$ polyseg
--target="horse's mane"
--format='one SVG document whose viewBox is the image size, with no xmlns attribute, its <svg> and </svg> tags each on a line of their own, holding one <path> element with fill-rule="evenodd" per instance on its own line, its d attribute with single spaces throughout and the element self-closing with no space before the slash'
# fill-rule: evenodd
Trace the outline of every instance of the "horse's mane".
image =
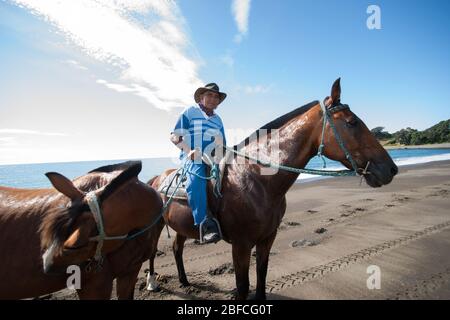
<svg viewBox="0 0 450 320">
<path fill-rule="evenodd" d="M 82 212 L 89 211 L 89 205 L 80 201 L 72 203 L 69 207 L 55 207 L 49 210 L 40 227 L 41 241 L 41 248 L 49 248 L 54 243 L 57 251 L 62 250 L 63 241 L 69 237 L 71 230 L 77 219 Z"/>
<path fill-rule="evenodd" d="M 317 101 L 312 101 L 312 102 L 297 108 L 294 110 L 285 114 L 266 124 L 259 128 L 262 129 L 277 129 L 281 128 L 284 124 L 288 122 L 294 118 L 300 115 L 301 115 L 309 110 L 314 106 L 320 102 Z"/>
<path fill-rule="evenodd" d="M 266 131 L 280 128 L 285 124 L 296 117 L 303 114 L 308 111 L 314 106 L 320 102 L 316 101 L 312 101 L 312 102 L 297 108 L 294 110 L 287 113 L 264 125 L 258 129 L 234 147 L 235 149 L 239 147 L 239 148 L 249 143 L 249 138 L 252 136 L 260 136 L 260 130 L 266 130 Z"/>
<path fill-rule="evenodd" d="M 102 166 L 98 168 L 92 170 L 87 173 L 101 172 L 108 173 L 115 171 L 123 171 L 128 169 L 140 163 L 140 161 L 128 161 L 120 163 L 109 165 Z"/>
</svg>

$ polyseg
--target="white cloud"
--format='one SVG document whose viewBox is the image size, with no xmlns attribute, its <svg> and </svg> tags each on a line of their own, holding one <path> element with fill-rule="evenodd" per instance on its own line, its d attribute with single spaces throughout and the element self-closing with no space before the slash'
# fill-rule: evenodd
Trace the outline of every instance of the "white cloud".
<svg viewBox="0 0 450 320">
<path fill-rule="evenodd" d="M 145 13 L 151 10 L 155 12 L 166 19 L 173 20 L 177 18 L 176 12 L 173 11 L 177 8 L 174 0 L 152 0 L 148 1 L 144 0 L 101 0 L 102 3 L 111 7 L 119 10 L 125 13 L 132 11 L 140 13 Z"/>
<path fill-rule="evenodd" d="M 245 93 L 250 94 L 265 93 L 269 91 L 271 87 L 272 86 L 256 85 L 254 86 L 245 86 L 243 89 Z"/>
<path fill-rule="evenodd" d="M 151 89 L 147 88 L 147 87 L 136 84 L 127 85 L 112 83 L 102 79 L 98 79 L 97 83 L 104 85 L 110 89 L 114 90 L 121 93 L 132 93 L 137 95 L 145 99 L 150 103 L 156 107 L 164 110 L 168 110 L 176 106 L 181 106 L 184 102 L 181 100 L 176 100 L 178 99 L 176 94 L 174 94 L 172 99 L 168 98 L 163 101 L 157 99 L 153 93 Z"/>
<path fill-rule="evenodd" d="M 19 134 L 32 135 L 51 136 L 66 136 L 68 135 L 63 133 L 45 132 L 41 132 L 33 130 L 19 129 L 0 129 L 0 134 Z"/>
<path fill-rule="evenodd" d="M 251 2 L 251 0 L 233 0 L 232 7 L 232 13 L 236 22 L 239 33 L 235 36 L 234 41 L 238 43 L 242 41 L 244 36 L 248 33 L 248 24 Z"/>
<path fill-rule="evenodd" d="M 78 69 L 84 70 L 88 70 L 88 68 L 87 68 L 76 61 L 74 60 L 67 60 L 64 62 L 72 66 L 73 66 Z"/>
<path fill-rule="evenodd" d="M 8 147 L 16 145 L 16 142 L 14 137 L 0 137 L 0 146 L 4 147 L 8 146 Z"/>
<path fill-rule="evenodd" d="M 192 92 L 202 84 L 197 74 L 198 65 L 186 52 L 190 48 L 188 38 L 184 30 L 184 19 L 174 0 L 79 0 L 75 1 L 41 0 L 13 0 L 13 2 L 54 25 L 64 36 L 89 56 L 120 71 L 120 77 L 114 80 L 118 84 L 108 84 L 109 89 L 128 92 L 144 97 L 152 106 L 167 110 L 192 103 Z M 76 62 L 71 64 L 79 66 Z"/>
<path fill-rule="evenodd" d="M 232 67 L 234 64 L 234 59 L 230 53 L 226 53 L 228 54 L 225 54 L 220 57 L 220 61 L 226 65 L 230 67 Z"/>
<path fill-rule="evenodd" d="M 105 86 L 118 92 L 132 92 L 135 91 L 131 88 L 127 86 L 120 84 L 114 84 L 102 79 L 100 79 L 96 81 L 97 83 L 105 85 Z"/>
</svg>

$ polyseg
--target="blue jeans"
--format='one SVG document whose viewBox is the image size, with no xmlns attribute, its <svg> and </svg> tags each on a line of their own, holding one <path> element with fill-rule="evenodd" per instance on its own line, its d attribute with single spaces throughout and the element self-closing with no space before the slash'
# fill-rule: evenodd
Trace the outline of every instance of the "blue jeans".
<svg viewBox="0 0 450 320">
<path fill-rule="evenodd" d="M 189 205 L 192 210 L 195 225 L 199 225 L 204 220 L 206 216 L 207 206 L 207 195 L 206 190 L 207 184 L 207 180 L 199 178 L 189 173 L 187 175 L 187 181 L 186 188 L 188 200 Z M 190 160 L 187 160 L 189 164 L 188 166 L 188 170 L 197 174 L 204 177 L 206 176 L 206 165 L 202 163 L 201 164 L 197 164 Z"/>
</svg>

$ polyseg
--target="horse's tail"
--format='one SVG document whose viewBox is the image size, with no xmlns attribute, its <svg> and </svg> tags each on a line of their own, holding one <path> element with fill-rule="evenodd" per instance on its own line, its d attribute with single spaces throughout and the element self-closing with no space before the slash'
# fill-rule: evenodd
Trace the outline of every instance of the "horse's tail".
<svg viewBox="0 0 450 320">
<path fill-rule="evenodd" d="M 146 183 L 151 186 L 152 186 L 155 181 L 159 176 L 157 175 L 153 177 Z"/>
</svg>

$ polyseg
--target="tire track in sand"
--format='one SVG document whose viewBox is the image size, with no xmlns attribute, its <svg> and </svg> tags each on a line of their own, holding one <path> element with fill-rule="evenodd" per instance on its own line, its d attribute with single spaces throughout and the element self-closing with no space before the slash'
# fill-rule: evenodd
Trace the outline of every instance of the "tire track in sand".
<svg viewBox="0 0 450 320">
<path fill-rule="evenodd" d="M 266 292 L 272 293 L 324 276 L 329 273 L 337 271 L 350 265 L 361 261 L 390 249 L 398 247 L 409 243 L 420 238 L 442 231 L 450 226 L 450 221 L 448 221 L 433 226 L 400 238 L 384 242 L 384 243 L 361 250 L 357 252 L 340 258 L 323 265 L 321 265 L 291 274 L 286 275 L 274 280 L 267 282 L 266 288 Z"/>
<path fill-rule="evenodd" d="M 389 300 L 419 299 L 439 289 L 445 285 L 450 282 L 450 266 L 444 271 L 433 275 L 427 279 L 415 282 L 416 284 L 403 290 L 398 292 L 392 296 Z"/>
<path fill-rule="evenodd" d="M 336 268 L 335 262 L 340 266 L 347 266 L 349 263 L 346 258 L 352 263 L 356 262 L 370 256 L 374 255 L 374 248 L 379 248 L 375 251 L 377 252 L 389 249 L 394 246 L 406 244 L 405 239 L 401 238 L 400 239 L 389 241 L 388 243 L 400 241 L 400 243 L 394 243 L 391 247 L 386 243 L 370 248 L 365 249 L 361 251 L 331 262 L 328 264 L 306 270 L 304 275 L 301 271 L 298 275 L 300 279 L 296 278 L 297 273 L 285 276 L 289 286 L 292 286 L 318 277 L 329 272 L 341 269 L 341 267 Z M 367 206 L 362 209 L 358 207 L 355 208 L 347 203 L 342 205 L 344 209 L 357 211 L 359 214 L 339 218 L 323 224 L 328 227 L 340 224 L 356 218 L 360 218 L 367 215 L 375 214 L 384 212 L 390 209 L 390 206 L 383 205 Z M 207 254 L 194 256 L 183 259 L 185 263 L 192 262 L 205 259 L 218 257 L 227 254 L 231 254 L 231 248 Z M 393 193 L 393 201 L 396 207 L 405 205 L 411 201 L 423 200 L 423 198 L 418 199 L 407 196 L 402 193 Z M 284 219 L 278 230 L 279 233 L 283 233 L 289 230 L 303 225 L 296 222 L 291 219 Z M 283 282 L 278 283 L 279 280 L 273 280 L 274 291 L 270 291 L 269 286 L 273 282 L 267 282 L 268 292 L 274 292 L 283 289 L 288 285 Z M 166 268 L 176 266 L 176 262 L 172 260 L 173 261 L 159 265 L 155 265 L 156 269 L 161 268 Z M 442 194 L 438 194 L 433 190 L 434 193 L 427 193 L 424 198 L 432 196 L 442 196 Z M 413 233 L 413 239 L 406 240 L 411 241 L 424 235 L 416 235 L 419 233 Z M 443 189 L 441 184 L 433 187 L 439 191 Z M 352 256 L 361 257 L 356 260 L 352 260 Z M 196 277 L 196 274 L 190 274 L 190 277 Z M 330 270 L 329 265 L 333 265 L 332 270 Z M 314 270 L 317 268 L 323 268 L 323 270 Z M 374 199 L 365 199 L 371 201 Z M 427 190 L 430 188 L 422 188 Z M 365 253 L 369 250 L 369 254 Z"/>
</svg>

